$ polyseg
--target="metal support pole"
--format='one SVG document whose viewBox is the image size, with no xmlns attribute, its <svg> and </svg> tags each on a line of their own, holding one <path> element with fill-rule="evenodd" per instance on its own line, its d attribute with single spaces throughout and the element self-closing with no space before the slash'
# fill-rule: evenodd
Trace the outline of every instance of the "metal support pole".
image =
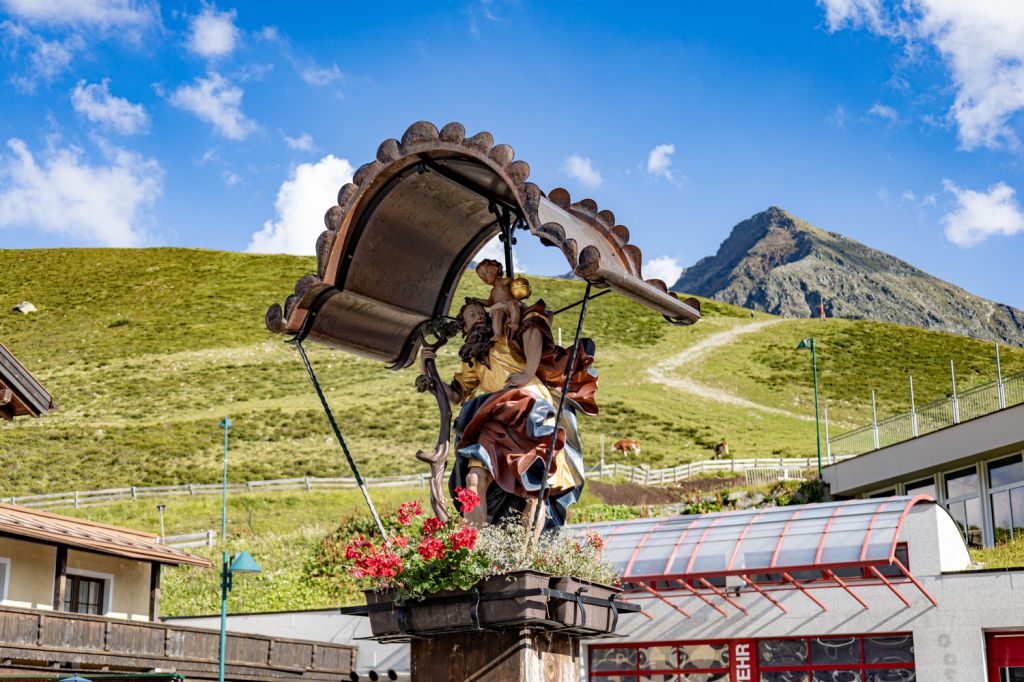
<svg viewBox="0 0 1024 682">
<path fill-rule="evenodd" d="M 228 457 L 228 431 L 232 427 L 232 423 L 229 417 L 225 416 L 220 425 L 224 431 L 223 462 L 222 514 L 221 542 L 226 544 L 226 511 L 227 489 Z"/>
<path fill-rule="evenodd" d="M 531 528 L 538 530 L 544 508 L 544 503 L 548 487 L 548 479 L 551 467 L 554 460 L 555 446 L 573 373 L 575 372 L 582 330 L 588 307 L 588 303 L 591 297 L 592 283 L 587 281 L 572 348 L 566 368 L 566 373 L 557 409 L 549 447 L 545 460 L 544 474 L 538 496 Z"/>
<path fill-rule="evenodd" d="M 951 358 L 950 363 L 951 377 L 952 391 L 953 413 L 954 424 L 960 423 L 960 414 L 958 398 L 957 394 L 955 376 L 954 362 Z"/>
<path fill-rule="evenodd" d="M 218 673 L 218 682 L 224 682 L 225 672 L 226 644 L 226 625 L 227 603 L 228 592 L 231 590 L 231 576 L 228 553 L 226 549 L 223 552 L 223 556 L 221 578 L 221 590 L 222 594 L 221 607 Z"/>
<path fill-rule="evenodd" d="M 872 415 L 873 435 L 874 449 L 878 450 L 880 446 L 879 441 L 879 435 L 877 417 L 876 402 L 875 391 L 873 388 L 871 392 L 872 404 Z"/>
<path fill-rule="evenodd" d="M 231 574 L 229 566 L 229 558 L 226 541 L 226 517 L 228 454 L 228 433 L 233 423 L 226 415 L 220 424 L 224 431 L 224 459 L 222 497 L 222 517 L 221 540 L 223 551 L 222 556 L 221 593 L 222 591 L 218 667 L 218 682 L 224 682 L 224 673 L 226 653 L 226 630 L 227 598 L 231 585 Z"/>
<path fill-rule="evenodd" d="M 999 348 L 998 343 L 995 343 L 997 370 L 997 381 L 998 403 L 999 409 L 1005 409 L 1006 405 L 1003 381 L 1001 371 L 1001 366 Z"/>
<path fill-rule="evenodd" d="M 912 427 L 912 435 L 916 438 L 919 434 L 919 430 L 916 410 L 916 406 L 912 374 L 909 377 L 910 392 Z"/>
<path fill-rule="evenodd" d="M 819 408 L 819 396 L 818 381 L 816 365 L 816 345 L 815 338 L 811 337 L 812 370 L 814 383 L 815 409 L 817 461 L 819 481 L 822 479 L 821 435 Z"/>
<path fill-rule="evenodd" d="M 160 541 L 162 545 L 166 543 L 165 529 L 164 516 L 164 512 L 167 505 L 161 504 L 157 505 L 157 509 L 159 513 L 160 525 Z"/>
<path fill-rule="evenodd" d="M 827 404 L 823 408 L 825 434 L 826 452 L 826 461 L 830 464 L 834 463 L 832 457 L 828 423 L 828 419 Z"/>
</svg>

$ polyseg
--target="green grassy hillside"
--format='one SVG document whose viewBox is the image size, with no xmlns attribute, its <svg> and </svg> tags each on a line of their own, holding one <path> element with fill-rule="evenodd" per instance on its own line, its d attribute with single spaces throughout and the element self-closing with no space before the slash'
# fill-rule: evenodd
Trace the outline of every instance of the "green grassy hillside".
<svg viewBox="0 0 1024 682">
<path fill-rule="evenodd" d="M 175 249 L 0 250 L 0 338 L 51 390 L 60 408 L 44 418 L 0 424 L 6 472 L 0 496 L 103 487 L 217 481 L 220 475 L 220 420 L 226 413 L 233 418 L 231 479 L 344 475 L 342 459 L 296 353 L 262 326 L 266 306 L 285 297 L 299 275 L 314 270 L 314 259 Z M 863 420 L 871 387 L 878 387 L 881 411 L 899 409 L 906 372 L 914 372 L 920 403 L 943 393 L 950 357 L 955 357 L 962 386 L 994 373 L 991 346 L 963 338 L 885 324 L 783 320 L 710 349 L 705 356 L 652 379 L 649 370 L 717 334 L 775 318 L 705 300 L 705 318 L 694 327 L 673 327 L 656 314 L 611 294 L 593 302 L 585 330 L 598 344 L 601 414 L 582 423 L 588 460 L 597 461 L 600 438 L 639 437 L 645 462 L 658 467 L 706 457 L 719 439 L 728 438 L 733 456 L 777 455 L 810 456 L 814 451 L 809 357 L 792 349 L 800 338 L 813 333 L 819 338 L 824 390 L 838 420 Z M 415 369 L 396 372 L 340 352 L 310 346 L 310 355 L 361 468 L 369 475 L 420 471 L 414 452 L 434 442 L 436 410 L 431 397 L 414 391 Z M 576 300 L 584 290 L 580 282 L 536 277 L 533 289 L 554 308 Z M 686 376 L 752 403 L 739 406 L 669 384 L 673 376 Z M 1003 358 L 1006 372 L 1024 367 L 1024 351 L 1006 349 Z M 457 367 L 453 347 L 441 354 L 442 373 L 448 375 Z M 40 310 L 27 316 L 10 311 L 15 303 L 28 299 Z M 576 321 L 574 310 L 555 319 L 568 337 Z M 465 277 L 461 294 L 482 295 L 477 278 Z"/>
</svg>

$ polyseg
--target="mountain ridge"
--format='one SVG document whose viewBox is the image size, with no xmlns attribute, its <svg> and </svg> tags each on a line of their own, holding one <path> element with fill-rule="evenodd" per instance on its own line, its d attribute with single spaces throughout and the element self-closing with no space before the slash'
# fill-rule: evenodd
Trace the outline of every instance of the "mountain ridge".
<svg viewBox="0 0 1024 682">
<path fill-rule="evenodd" d="M 882 321 L 947 332 L 1024 347 L 1024 311 L 974 295 L 960 287 L 940 279 L 889 254 L 842 235 L 813 226 L 774 205 L 735 225 L 714 256 L 703 258 L 683 272 L 672 289 L 786 317 L 813 317 L 822 304 L 828 317 Z"/>
</svg>

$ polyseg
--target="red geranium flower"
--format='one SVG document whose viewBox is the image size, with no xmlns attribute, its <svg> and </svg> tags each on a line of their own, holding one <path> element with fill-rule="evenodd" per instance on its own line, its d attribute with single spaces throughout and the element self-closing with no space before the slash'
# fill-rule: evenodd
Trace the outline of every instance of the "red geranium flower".
<svg viewBox="0 0 1024 682">
<path fill-rule="evenodd" d="M 456 486 L 455 491 L 455 497 L 459 504 L 460 509 L 463 514 L 471 512 L 479 506 L 481 501 L 477 493 L 472 490 Z"/>
<path fill-rule="evenodd" d="M 466 527 L 461 529 L 452 535 L 451 540 L 452 549 L 457 550 L 463 548 L 473 550 L 477 539 L 477 529 L 470 527 Z"/>
<path fill-rule="evenodd" d="M 416 501 L 407 502 L 400 505 L 397 516 L 399 523 L 404 526 L 410 525 L 413 516 L 422 516 L 422 509 L 421 504 L 418 500 Z"/>
<path fill-rule="evenodd" d="M 435 517 L 424 519 L 422 530 L 425 535 L 431 536 L 443 528 L 444 524 L 441 520 Z"/>
<path fill-rule="evenodd" d="M 428 560 L 443 556 L 445 551 L 444 543 L 437 538 L 429 537 L 424 537 L 417 550 L 420 555 L 424 560 Z"/>
</svg>

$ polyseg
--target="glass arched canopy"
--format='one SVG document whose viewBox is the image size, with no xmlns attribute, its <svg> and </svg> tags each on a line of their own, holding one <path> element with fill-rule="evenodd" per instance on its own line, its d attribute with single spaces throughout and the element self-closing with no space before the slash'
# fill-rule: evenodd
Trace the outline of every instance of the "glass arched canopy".
<svg viewBox="0 0 1024 682">
<path fill-rule="evenodd" d="M 567 191 L 559 188 L 546 194 L 527 180 L 531 168 L 506 144 L 495 144 L 489 132 L 468 136 L 460 123 L 449 123 L 439 130 L 432 123 L 415 122 L 399 140 L 388 139 L 379 146 L 376 160 L 359 168 L 325 216 L 326 230 L 317 241 L 318 273 L 302 277 L 283 307 L 273 304 L 265 318 L 270 331 L 297 335 L 401 368 L 412 362 L 419 339 L 416 332 L 424 323 L 448 314 L 458 280 L 480 248 L 495 236 L 518 228 L 561 250 L 574 273 L 600 287 L 609 288 L 636 301 L 679 324 L 692 324 L 701 318 L 697 299 L 680 300 L 662 281 L 641 277 L 642 252 L 630 242 L 630 231 L 589 198 L 574 202 Z"/>
<path fill-rule="evenodd" d="M 897 540 L 903 523 L 913 504 L 930 501 L 927 496 L 860 499 L 836 502 L 662 518 L 589 524 L 571 527 L 577 531 L 596 531 L 606 542 L 605 557 L 620 570 L 623 580 L 634 581 L 790 572 L 825 568 L 833 570 L 852 567 L 890 564 L 895 560 Z"/>
</svg>

